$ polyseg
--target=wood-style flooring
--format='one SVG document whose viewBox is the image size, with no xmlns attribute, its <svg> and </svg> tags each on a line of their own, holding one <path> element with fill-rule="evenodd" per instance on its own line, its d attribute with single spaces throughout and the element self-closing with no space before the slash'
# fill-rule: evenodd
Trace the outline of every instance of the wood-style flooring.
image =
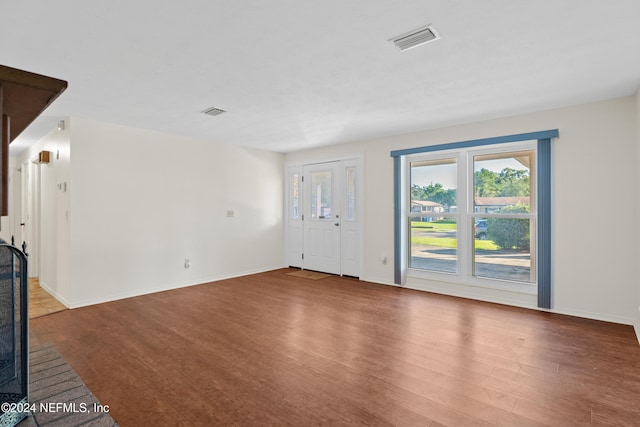
<svg viewBox="0 0 640 427">
<path fill-rule="evenodd" d="M 543 426 L 604 425 L 640 426 L 640 347 L 631 327 L 373 284 L 333 276 L 320 280 L 291 277 L 286 269 L 60 312 L 30 321 L 33 344 L 53 343 L 100 401 L 110 407 L 110 414 L 120 426 L 339 425 L 410 426 Z"/>
<path fill-rule="evenodd" d="M 32 319 L 68 309 L 66 307 L 52 296 L 39 285 L 39 279 L 35 277 L 29 279 L 29 318 Z"/>
</svg>

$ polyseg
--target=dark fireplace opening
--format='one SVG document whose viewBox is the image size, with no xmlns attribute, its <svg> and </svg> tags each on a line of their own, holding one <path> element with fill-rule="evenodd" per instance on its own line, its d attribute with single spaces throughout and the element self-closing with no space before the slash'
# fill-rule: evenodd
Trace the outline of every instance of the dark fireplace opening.
<svg viewBox="0 0 640 427">
<path fill-rule="evenodd" d="M 28 287 L 27 258 L 19 249 L 0 241 L 0 404 L 0 426 L 10 426 L 15 425 L 21 420 L 28 415 L 28 310 Z"/>
</svg>

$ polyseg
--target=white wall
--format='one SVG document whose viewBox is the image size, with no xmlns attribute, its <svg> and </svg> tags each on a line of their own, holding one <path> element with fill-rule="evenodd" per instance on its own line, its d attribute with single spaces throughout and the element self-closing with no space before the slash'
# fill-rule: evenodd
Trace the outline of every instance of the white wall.
<svg viewBox="0 0 640 427">
<path fill-rule="evenodd" d="M 73 161 L 71 171 L 71 220 L 72 292 L 69 305 L 75 307 L 278 268 L 284 266 L 282 217 L 283 209 L 283 155 L 97 122 L 73 117 L 71 121 Z M 185 257 L 190 259 L 191 267 L 184 269 Z M 227 210 L 234 210 L 235 217 L 227 217 Z"/>
<path fill-rule="evenodd" d="M 553 235 L 552 300 L 554 311 L 586 317 L 630 324 L 636 319 L 637 305 L 638 250 L 636 240 L 638 233 L 638 191 L 629 190 L 638 186 L 635 96 L 619 99 L 487 121 L 288 154 L 285 163 L 297 163 L 363 153 L 365 189 L 364 262 L 362 279 L 387 284 L 393 284 L 393 263 L 382 264 L 381 254 L 393 259 L 393 178 L 391 150 L 446 143 L 559 128 L 560 137 L 553 142 L 552 189 L 552 231 Z M 481 289 L 414 279 L 410 286 L 417 288 L 499 302 L 535 307 L 535 299 L 530 296 L 502 291 Z"/>
</svg>

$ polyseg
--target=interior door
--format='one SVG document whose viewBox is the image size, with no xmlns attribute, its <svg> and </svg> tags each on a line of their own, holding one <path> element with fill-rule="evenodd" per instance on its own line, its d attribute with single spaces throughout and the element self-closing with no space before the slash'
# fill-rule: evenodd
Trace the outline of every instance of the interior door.
<svg viewBox="0 0 640 427">
<path fill-rule="evenodd" d="M 22 180 L 22 188 L 21 213 L 19 225 L 20 227 L 20 233 L 16 235 L 16 246 L 21 247 L 22 243 L 29 241 L 27 224 L 29 217 L 30 201 L 32 189 L 30 185 L 32 172 L 30 169 L 30 162 L 26 162 L 22 164 L 22 172 L 21 176 Z"/>
<path fill-rule="evenodd" d="M 37 164 L 30 162 L 23 163 L 22 171 L 23 187 L 22 220 L 20 224 L 22 227 L 22 233 L 21 240 L 16 242 L 16 246 L 21 248 L 23 242 L 26 243 L 26 249 L 29 256 L 29 277 L 38 277 L 39 273 L 39 236 L 40 230 L 39 226 L 40 204 L 40 170 Z"/>
<path fill-rule="evenodd" d="M 21 227 L 23 213 L 22 204 L 23 197 L 22 190 L 23 186 L 22 177 L 22 167 L 12 167 L 12 177 L 10 182 L 12 197 L 12 202 L 10 206 L 10 215 L 11 233 L 15 244 L 19 247 L 22 241 L 22 225 Z"/>
<path fill-rule="evenodd" d="M 304 215 L 303 224 L 304 242 L 303 261 L 305 269 L 319 271 L 334 274 L 341 274 L 341 239 L 340 228 L 341 224 L 339 184 L 340 162 L 331 162 L 304 166 L 303 174 L 304 178 Z"/>
</svg>

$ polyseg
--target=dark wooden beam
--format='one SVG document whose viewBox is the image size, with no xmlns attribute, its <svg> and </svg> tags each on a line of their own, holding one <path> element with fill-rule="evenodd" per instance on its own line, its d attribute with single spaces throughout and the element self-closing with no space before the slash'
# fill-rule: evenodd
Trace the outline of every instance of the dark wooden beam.
<svg viewBox="0 0 640 427">
<path fill-rule="evenodd" d="M 0 187 L 2 192 L 0 195 L 0 217 L 8 215 L 8 187 L 7 183 L 8 179 L 8 158 L 9 132 L 9 124 L 8 117 L 4 113 L 4 87 L 0 82 L 0 119 L 1 117 L 0 126 Z M 7 167 L 4 166 L 7 161 Z M 0 224 L 0 230 L 1 228 L 1 222 Z"/>
<path fill-rule="evenodd" d="M 1 170 L 0 174 L 2 194 L 0 198 L 0 216 L 8 216 L 8 184 L 9 176 L 8 172 L 9 168 L 8 166 L 9 154 L 9 143 L 11 131 L 10 123 L 10 118 L 6 114 L 2 114 L 2 139 L 0 155 L 0 164 Z"/>
<path fill-rule="evenodd" d="M 67 82 L 65 81 L 17 69 L 0 65 L 0 84 L 4 89 L 3 109 L 5 114 L 12 118 L 12 131 L 10 137 L 10 142 L 20 135 L 26 128 L 30 124 L 67 88 Z"/>
<path fill-rule="evenodd" d="M 67 82 L 57 79 L 5 66 L 0 65 L 0 114 L 2 121 L 0 131 L 1 135 L 0 160 L 0 186 L 2 193 L 0 197 L 0 216 L 8 216 L 8 170 L 9 144 L 25 130 L 67 87 Z"/>
</svg>

